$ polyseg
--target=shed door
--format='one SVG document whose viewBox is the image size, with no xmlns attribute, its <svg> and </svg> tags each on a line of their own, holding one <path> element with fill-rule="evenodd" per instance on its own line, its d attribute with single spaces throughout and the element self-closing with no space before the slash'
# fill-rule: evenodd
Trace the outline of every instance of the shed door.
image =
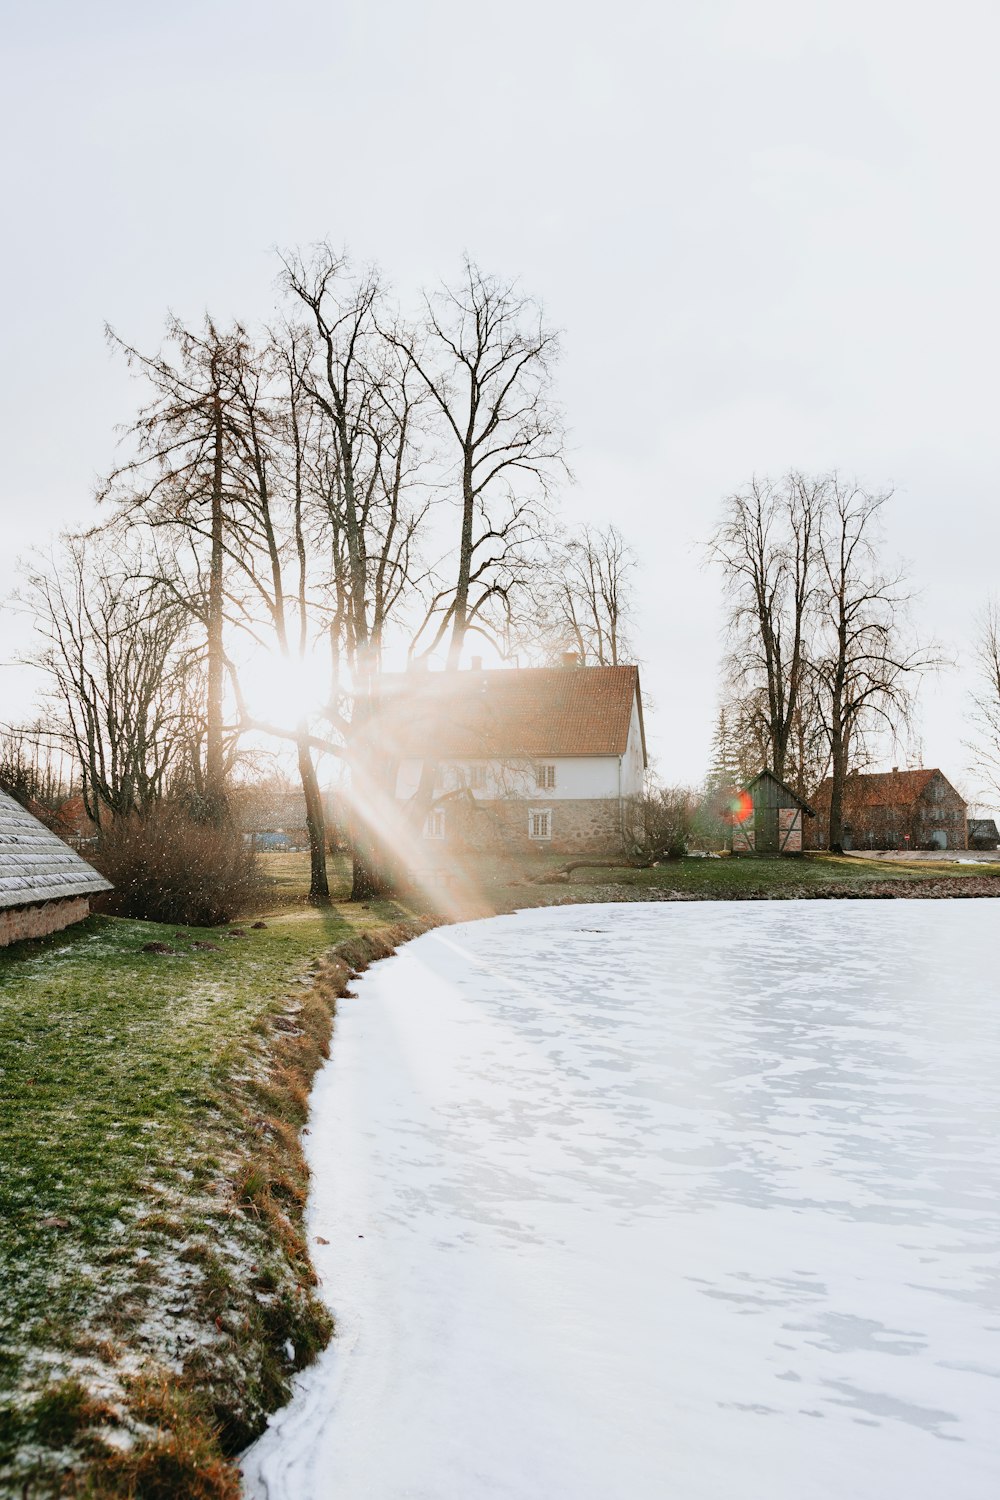
<svg viewBox="0 0 1000 1500">
<path fill-rule="evenodd" d="M 759 806 L 756 811 L 755 818 L 756 848 L 758 853 L 777 853 L 779 848 L 778 825 L 778 811 L 777 807 Z"/>
</svg>

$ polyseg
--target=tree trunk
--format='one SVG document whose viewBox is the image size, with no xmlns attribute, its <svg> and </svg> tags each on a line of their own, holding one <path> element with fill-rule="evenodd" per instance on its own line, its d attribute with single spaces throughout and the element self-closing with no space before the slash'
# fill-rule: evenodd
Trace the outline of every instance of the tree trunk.
<svg viewBox="0 0 1000 1500">
<path fill-rule="evenodd" d="M 463 518 L 460 542 L 459 567 L 453 609 L 453 622 L 447 662 L 447 670 L 458 670 L 467 629 L 473 546 L 473 529 L 475 517 L 475 502 L 472 472 L 472 459 L 471 442 L 467 442 L 463 460 Z"/>
<path fill-rule="evenodd" d="M 395 892 L 394 865 L 383 828 L 379 827 L 375 816 L 370 816 L 355 797 L 351 815 L 352 901 L 363 901 L 391 896 Z M 371 782 L 378 782 L 378 769 L 367 768 L 364 778 Z M 352 768 L 352 781 L 357 785 L 358 775 L 356 769 Z"/>
<path fill-rule="evenodd" d="M 351 900 L 357 902 L 383 898 L 391 893 L 380 856 L 381 848 L 371 829 L 364 825 L 360 826 L 356 810 L 352 826 L 351 852 L 352 856 L 352 881 Z"/>
<path fill-rule="evenodd" d="M 847 769 L 847 746 L 840 719 L 834 723 L 831 739 L 831 794 L 829 840 L 830 852 L 843 853 L 844 829 L 843 825 L 844 797 Z"/>
<path fill-rule="evenodd" d="M 212 816 L 218 815 L 225 802 L 223 743 L 223 528 L 223 479 L 224 439 L 222 402 L 217 386 L 213 396 L 214 436 L 213 476 L 211 500 L 211 552 L 207 631 L 206 792 Z"/>
<path fill-rule="evenodd" d="M 307 828 L 309 837 L 311 866 L 309 900 L 312 905 L 330 905 L 330 896 L 326 858 L 326 835 L 324 809 L 315 767 L 307 741 L 303 736 L 297 743 L 299 773 L 305 799 Z"/>
</svg>

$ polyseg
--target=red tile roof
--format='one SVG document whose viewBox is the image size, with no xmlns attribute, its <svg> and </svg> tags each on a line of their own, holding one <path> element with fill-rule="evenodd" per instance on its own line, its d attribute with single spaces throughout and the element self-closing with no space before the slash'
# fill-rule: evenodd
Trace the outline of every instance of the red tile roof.
<svg viewBox="0 0 1000 1500">
<path fill-rule="evenodd" d="M 938 768 L 922 768 L 909 770 L 880 773 L 849 775 L 845 785 L 845 807 L 851 809 L 882 806 L 911 807 L 922 795 L 935 776 L 943 776 Z M 812 800 L 823 811 L 828 812 L 831 800 L 832 778 L 827 777 L 817 790 Z"/>
<path fill-rule="evenodd" d="M 461 758 L 619 756 L 625 753 L 633 708 L 639 691 L 638 668 L 634 665 L 616 666 L 390 674 L 381 679 L 371 731 L 380 748 L 400 758 Z"/>
</svg>

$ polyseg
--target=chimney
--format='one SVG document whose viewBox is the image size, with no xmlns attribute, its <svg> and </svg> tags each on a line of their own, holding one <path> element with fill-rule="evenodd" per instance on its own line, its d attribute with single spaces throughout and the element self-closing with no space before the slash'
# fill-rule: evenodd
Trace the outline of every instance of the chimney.
<svg viewBox="0 0 1000 1500">
<path fill-rule="evenodd" d="M 580 665 L 579 656 L 574 652 L 566 651 L 562 653 L 561 661 L 563 668 L 570 669 L 576 668 Z"/>
<path fill-rule="evenodd" d="M 480 656 L 473 656 L 471 659 L 471 670 L 474 672 L 481 672 L 483 669 L 483 658 Z"/>
</svg>

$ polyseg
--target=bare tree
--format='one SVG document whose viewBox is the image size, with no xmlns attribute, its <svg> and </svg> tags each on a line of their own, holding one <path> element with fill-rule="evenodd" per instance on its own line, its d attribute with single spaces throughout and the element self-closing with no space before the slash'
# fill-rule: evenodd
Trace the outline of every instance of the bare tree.
<svg viewBox="0 0 1000 1500">
<path fill-rule="evenodd" d="M 74 790 L 75 758 L 67 757 L 65 736 L 54 734 L 39 722 L 29 725 L 8 725 L 0 727 L 0 786 L 25 805 L 53 813 Z"/>
<path fill-rule="evenodd" d="M 558 336 L 544 324 L 539 307 L 512 285 L 485 274 L 467 257 L 462 282 L 425 299 L 425 319 L 418 331 L 392 335 L 414 366 L 441 421 L 448 464 L 443 482 L 455 499 L 458 522 L 453 573 L 435 592 L 417 643 L 428 654 L 447 638 L 447 666 L 457 668 L 469 632 L 492 634 L 492 616 L 507 621 L 519 591 L 531 575 L 532 549 L 545 529 L 547 501 L 556 476 L 564 469 L 562 423 L 551 394 L 552 368 L 558 353 Z"/>
<path fill-rule="evenodd" d="M 283 258 L 285 285 L 307 312 L 312 339 L 300 344 L 295 366 L 298 381 L 328 421 L 332 463 L 330 497 L 335 508 L 346 559 L 346 631 L 355 669 L 363 679 L 373 672 L 368 556 L 364 524 L 364 508 L 369 485 L 378 468 L 375 435 L 378 374 L 385 360 L 384 342 L 376 325 L 383 294 L 376 271 L 356 277 L 347 261 L 324 244 L 309 262 L 294 254 Z"/>
<path fill-rule="evenodd" d="M 633 576 L 638 562 L 634 551 L 615 525 L 599 529 L 584 527 L 576 536 L 561 535 L 553 543 L 532 587 L 530 599 L 513 637 L 551 661 L 568 650 L 575 653 L 582 664 L 610 666 L 634 659 L 631 632 L 633 609 Z"/>
<path fill-rule="evenodd" d="M 409 607 L 420 582 L 419 545 L 429 501 L 416 497 L 421 445 L 420 408 L 426 397 L 405 342 L 395 336 L 376 272 L 356 276 L 347 261 L 322 245 L 309 262 L 295 255 L 284 259 L 286 286 L 307 312 L 308 326 L 296 340 L 294 368 L 321 421 L 303 462 L 322 500 L 332 579 L 333 606 L 329 621 L 332 675 L 330 718 L 343 740 L 355 791 L 353 829 L 353 896 L 358 899 L 380 894 L 389 882 L 383 810 L 391 803 L 396 768 L 389 757 L 377 751 L 365 729 L 372 712 L 386 634 L 391 622 Z M 351 676 L 350 692 L 345 692 L 340 677 L 342 664 Z"/>
<path fill-rule="evenodd" d="M 229 523 L 231 540 L 227 546 L 230 586 L 224 591 L 228 616 L 265 656 L 273 655 L 290 667 L 307 663 L 317 635 L 322 634 L 326 600 L 318 595 L 311 553 L 316 528 L 311 517 L 302 456 L 305 399 L 295 362 L 295 346 L 280 347 L 272 340 L 262 348 L 244 347 L 234 364 L 231 437 L 240 485 Z M 324 807 L 309 734 L 308 703 L 296 706 L 295 724 L 280 727 L 294 742 L 305 805 L 311 864 L 309 900 L 321 906 L 329 902 Z M 241 727 L 248 718 L 235 662 L 230 654 L 226 660 L 241 711 Z"/>
<path fill-rule="evenodd" d="M 825 727 L 819 681 L 811 671 L 799 697 L 792 725 L 792 732 L 786 765 L 786 778 L 788 783 L 799 796 L 808 801 L 829 773 L 830 767 L 830 744 Z"/>
<path fill-rule="evenodd" d="M 982 790 L 994 797 L 1000 795 L 1000 605 L 991 597 L 977 620 L 977 635 L 974 652 L 977 681 L 972 696 L 972 720 L 975 738 L 966 745 L 972 753 L 972 767 L 980 779 Z"/>
<path fill-rule="evenodd" d="M 58 551 L 27 563 L 20 597 L 34 612 L 45 645 L 33 660 L 47 674 L 53 731 L 58 727 L 81 769 L 83 796 L 88 816 L 99 825 L 103 814 L 143 813 L 162 795 L 183 754 L 188 727 L 185 717 L 183 684 L 194 660 L 188 637 L 190 618 L 167 587 L 141 582 L 142 561 L 123 547 L 120 536 L 93 533 L 63 538 Z"/>
<path fill-rule="evenodd" d="M 731 650 L 730 673 L 741 697 L 758 699 L 766 730 L 770 768 L 783 779 L 807 673 L 807 647 L 813 598 L 819 520 L 825 500 L 827 481 L 791 472 L 780 483 L 756 479 L 726 500 L 722 519 L 710 543 L 710 556 L 721 565 L 728 589 L 728 624 Z"/>
<path fill-rule="evenodd" d="M 882 511 L 892 491 L 871 492 L 856 483 L 845 483 L 834 473 L 825 482 L 825 499 L 818 532 L 817 632 L 810 666 L 829 751 L 831 779 L 830 848 L 839 852 L 843 846 L 844 790 L 851 759 L 868 734 L 885 728 L 895 736 L 908 724 L 918 674 L 941 663 L 937 647 L 916 645 L 909 638 L 906 621 L 912 593 L 902 569 L 884 572 L 880 559 Z"/>
<path fill-rule="evenodd" d="M 709 779 L 713 788 L 724 784 L 725 778 L 720 779 L 720 768 L 736 768 L 726 784 L 743 786 L 765 766 L 771 763 L 771 739 L 766 688 L 741 674 L 738 679 L 727 683 L 727 696 L 721 709 L 713 747 L 713 760 Z M 783 778 L 799 796 L 807 800 L 828 773 L 830 752 L 819 699 L 819 683 L 811 668 L 811 657 L 807 652 L 806 661 L 808 669 L 802 682 L 790 724 Z M 811 620 L 808 646 L 810 653 L 813 646 L 813 628 L 816 622 Z"/>
<path fill-rule="evenodd" d="M 163 528 L 188 544 L 198 587 L 187 594 L 188 605 L 202 619 L 206 633 L 206 690 L 205 779 L 208 798 L 219 808 L 225 802 L 224 651 L 224 572 L 227 514 L 232 504 L 234 372 L 240 368 L 248 341 L 240 325 L 222 333 L 209 317 L 197 333 L 171 317 L 167 326 L 167 351 L 146 356 L 108 329 L 109 341 L 123 352 L 130 367 L 148 381 L 153 395 L 128 431 L 137 448 L 136 455 L 113 473 L 102 488 L 102 495 L 115 497 L 124 515 L 140 516 L 149 526 Z"/>
</svg>

